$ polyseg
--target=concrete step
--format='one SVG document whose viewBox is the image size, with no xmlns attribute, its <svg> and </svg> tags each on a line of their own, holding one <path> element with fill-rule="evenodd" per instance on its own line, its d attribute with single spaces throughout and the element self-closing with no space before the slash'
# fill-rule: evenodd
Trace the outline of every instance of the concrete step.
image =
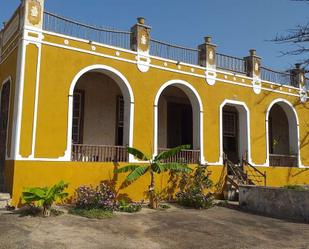
<svg viewBox="0 0 309 249">
<path fill-rule="evenodd" d="M 8 193 L 0 193 L 0 209 L 5 209 L 10 202 L 11 200 L 10 194 Z"/>
</svg>

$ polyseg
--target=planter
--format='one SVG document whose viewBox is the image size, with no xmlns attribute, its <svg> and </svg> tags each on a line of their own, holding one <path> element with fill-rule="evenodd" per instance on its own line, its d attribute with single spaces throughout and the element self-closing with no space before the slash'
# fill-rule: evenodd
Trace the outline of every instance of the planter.
<svg viewBox="0 0 309 249">
<path fill-rule="evenodd" d="M 239 188 L 239 203 L 242 208 L 264 214 L 274 217 L 294 219 L 300 220 L 304 221 L 309 222 L 309 191 L 305 190 L 300 190 L 281 188 L 270 187 L 250 186 L 241 185 Z"/>
</svg>

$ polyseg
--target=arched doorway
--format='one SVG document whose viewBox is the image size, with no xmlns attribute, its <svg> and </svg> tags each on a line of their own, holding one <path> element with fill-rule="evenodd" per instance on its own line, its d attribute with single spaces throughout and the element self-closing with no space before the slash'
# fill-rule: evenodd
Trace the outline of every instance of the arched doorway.
<svg viewBox="0 0 309 249">
<path fill-rule="evenodd" d="M 267 123 L 268 137 L 268 157 L 270 166 L 277 166 L 298 167 L 298 124 L 296 115 L 292 106 L 288 102 L 282 101 L 278 101 L 271 105 L 268 111 Z"/>
<path fill-rule="evenodd" d="M 5 190 L 5 181 L 4 170 L 7 151 L 7 135 L 9 118 L 10 98 L 10 81 L 8 81 L 3 84 L 1 91 L 0 100 L 0 192 L 4 192 Z"/>
<path fill-rule="evenodd" d="M 221 125 L 222 129 L 221 134 L 221 153 L 225 155 L 229 160 L 235 164 L 239 164 L 245 157 L 250 163 L 250 144 L 249 140 L 250 136 L 249 131 L 249 116 L 248 110 L 245 104 L 240 102 L 234 101 L 224 101 L 221 105 Z"/>
<path fill-rule="evenodd" d="M 75 161 L 96 162 L 125 162 L 129 160 L 126 146 L 132 146 L 133 120 L 133 111 L 134 101 L 132 91 L 128 82 L 124 82 L 123 78 L 116 73 L 103 66 L 96 66 L 92 68 L 89 68 L 79 75 L 75 82 L 71 87 L 70 120 L 71 127 L 70 131 L 71 153 L 71 160 Z"/>
<path fill-rule="evenodd" d="M 170 81 L 161 87 L 155 99 L 155 107 L 154 111 L 155 115 L 155 137 L 154 139 L 155 143 L 154 148 L 155 154 L 177 146 L 186 144 L 191 146 L 191 148 L 183 151 L 169 161 L 173 162 L 200 163 L 204 163 L 202 151 L 203 146 L 202 131 L 202 126 L 203 110 L 200 98 L 194 88 L 186 82 L 180 81 Z"/>
</svg>

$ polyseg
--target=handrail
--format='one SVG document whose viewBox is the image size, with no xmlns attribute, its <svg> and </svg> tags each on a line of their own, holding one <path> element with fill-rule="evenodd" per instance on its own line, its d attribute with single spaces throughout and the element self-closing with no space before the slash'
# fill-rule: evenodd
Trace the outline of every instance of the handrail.
<svg viewBox="0 0 309 249">
<path fill-rule="evenodd" d="M 216 62 L 216 66 L 219 68 L 232 71 L 234 72 L 238 72 L 244 74 L 246 74 L 246 63 L 244 59 L 232 56 L 219 53 L 216 53 L 216 58 L 217 56 Z"/>
<path fill-rule="evenodd" d="M 110 45 L 127 49 L 130 49 L 130 40 L 131 32 L 104 28 L 91 25 L 84 24 L 80 22 L 69 19 L 47 11 L 44 11 L 44 20 L 43 24 L 44 30 L 58 33 L 75 37 L 104 44 Z"/>
<path fill-rule="evenodd" d="M 272 69 L 262 66 L 261 67 L 261 79 L 267 81 L 278 83 L 282 85 L 291 85 L 291 80 L 292 76 L 291 73 L 287 72 L 284 72 L 276 71 Z"/>
<path fill-rule="evenodd" d="M 263 172 L 265 173 L 262 172 L 247 161 L 248 160 L 243 159 L 243 163 L 244 163 L 251 169 L 252 169 L 259 174 L 261 175 L 259 176 L 264 178 L 264 186 L 266 186 L 266 180 L 267 174 L 266 176 L 266 171 Z"/>
<path fill-rule="evenodd" d="M 176 48 L 183 49 L 191 51 L 199 52 L 199 50 L 194 48 L 184 47 L 186 46 L 177 45 L 170 43 L 158 40 L 151 38 L 150 41 L 151 41 L 162 44 L 163 45 L 164 45 Z"/>
<path fill-rule="evenodd" d="M 87 28 L 93 29 L 99 31 L 109 32 L 118 33 L 127 34 L 131 34 L 131 32 L 129 31 L 125 31 L 110 29 L 99 27 L 92 25 L 85 24 L 68 18 L 60 16 L 56 14 L 52 13 L 48 11 L 44 11 L 44 14 L 46 14 L 53 17 L 60 19 L 64 21 L 70 22 L 70 23 L 74 24 Z"/>
<path fill-rule="evenodd" d="M 199 50 L 197 49 L 185 47 L 184 46 L 174 45 L 170 43 L 165 42 L 153 39 L 150 39 L 150 53 L 151 55 L 160 57 L 165 58 L 179 62 L 190 63 L 188 64 L 198 65 L 198 54 Z"/>
</svg>

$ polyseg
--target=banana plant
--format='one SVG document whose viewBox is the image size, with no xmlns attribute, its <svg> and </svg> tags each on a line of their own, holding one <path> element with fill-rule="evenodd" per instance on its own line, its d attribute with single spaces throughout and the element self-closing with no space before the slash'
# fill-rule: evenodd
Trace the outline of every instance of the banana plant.
<svg viewBox="0 0 309 249">
<path fill-rule="evenodd" d="M 48 217 L 46 216 L 50 216 L 50 211 L 52 204 L 56 201 L 61 200 L 69 195 L 68 194 L 68 193 L 62 191 L 68 187 L 68 183 L 63 182 L 65 181 L 60 181 L 60 182 L 51 187 L 47 187 L 41 188 L 42 187 L 25 188 L 25 189 L 22 193 L 22 199 L 28 204 L 36 204 L 40 207 L 43 207 L 43 216 Z"/>
<path fill-rule="evenodd" d="M 185 149 L 190 149 L 190 145 L 182 145 L 171 149 L 167 151 L 162 152 L 153 158 L 147 156 L 142 152 L 135 148 L 129 147 L 127 149 L 128 153 L 134 156 L 142 161 L 148 161 L 147 165 L 128 165 L 118 169 L 113 172 L 118 173 L 123 173 L 130 172 L 126 178 L 126 182 L 132 182 L 136 180 L 147 173 L 151 174 L 150 175 L 150 182 L 148 190 L 149 194 L 149 204 L 150 208 L 157 208 L 157 203 L 155 199 L 155 174 L 159 174 L 163 172 L 169 171 L 173 171 L 189 173 L 193 170 L 184 163 L 166 163 L 167 159 L 168 159 L 174 156 L 178 153 Z"/>
</svg>

